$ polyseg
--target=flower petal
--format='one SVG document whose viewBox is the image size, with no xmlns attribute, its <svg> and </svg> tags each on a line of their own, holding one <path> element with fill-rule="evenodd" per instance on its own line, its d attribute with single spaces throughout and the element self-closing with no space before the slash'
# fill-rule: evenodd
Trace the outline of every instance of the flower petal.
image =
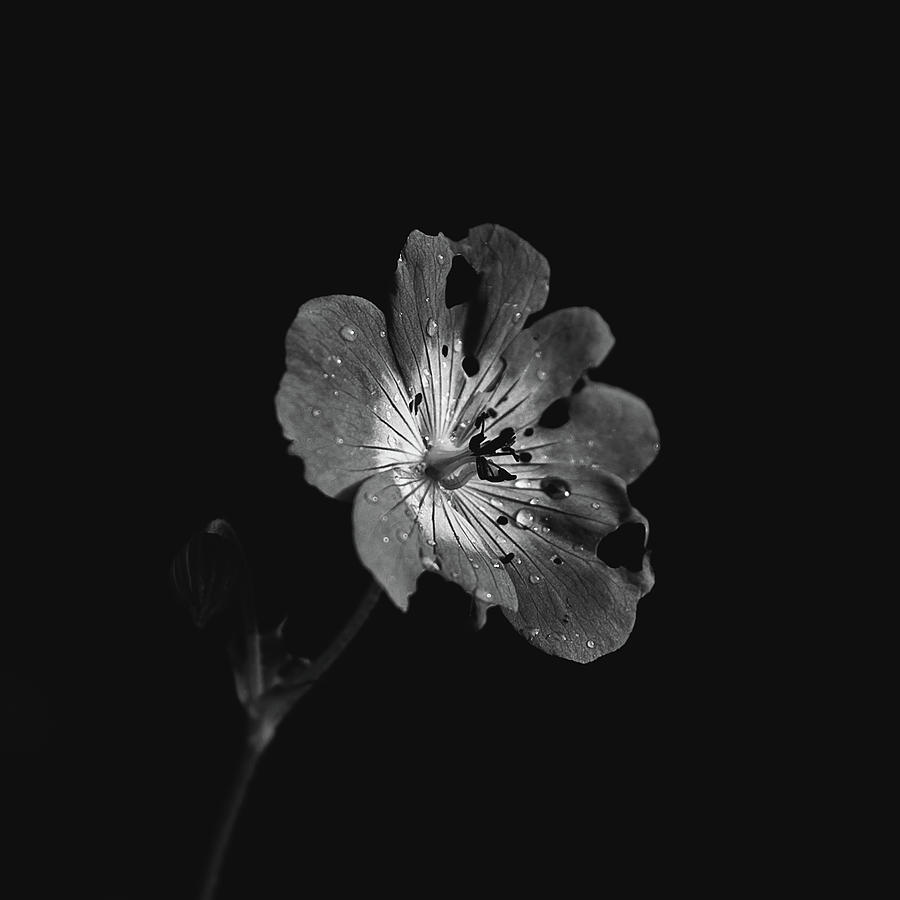
<svg viewBox="0 0 900 900">
<path fill-rule="evenodd" d="M 276 397 L 276 408 L 285 436 L 292 441 L 291 451 L 304 459 L 306 480 L 332 497 L 350 491 L 372 473 L 419 460 L 424 450 L 420 432 L 407 405 L 408 400 L 388 343 L 383 314 L 365 298 L 337 295 L 308 301 L 300 309 L 287 335 L 287 368 Z"/>
<path fill-rule="evenodd" d="M 659 435 L 651 411 L 643 400 L 619 388 L 604 384 L 591 382 L 572 398 L 569 411 L 570 421 L 564 428 L 555 429 L 558 433 L 557 441 L 564 441 L 569 435 L 575 439 L 569 443 L 566 457 L 570 458 L 577 453 L 582 458 L 589 458 L 591 463 L 616 474 L 628 484 L 634 481 L 655 458 L 659 450 Z M 552 441 L 540 449 L 543 457 L 553 456 L 555 446 Z"/>
<path fill-rule="evenodd" d="M 507 364 L 499 356 L 521 330 L 528 315 L 544 307 L 549 286 L 549 267 L 545 259 L 520 237 L 500 226 L 483 225 L 471 230 L 465 240 L 453 243 L 440 234 L 435 237 L 412 231 L 398 261 L 395 292 L 389 313 L 389 339 L 411 397 L 420 392 L 424 395 L 420 412 L 423 430 L 436 442 L 448 439 L 457 418 L 472 396 L 497 380 Z M 446 309 L 446 282 L 455 255 L 461 255 L 481 276 L 481 299 L 474 309 L 470 303 Z M 478 371 L 470 375 L 462 365 L 466 356 L 478 360 Z"/>
<path fill-rule="evenodd" d="M 388 320 L 389 341 L 397 359 L 400 373 L 412 398 L 419 392 L 423 397 L 418 413 L 424 433 L 436 435 L 442 432 L 444 423 L 451 413 L 449 401 L 467 380 L 462 367 L 462 353 L 453 330 L 451 311 L 447 308 L 445 298 L 447 276 L 452 265 L 453 251 L 450 241 L 441 234 L 433 237 L 414 230 L 409 236 L 398 261 L 396 276 L 396 291 L 392 297 Z"/>
<path fill-rule="evenodd" d="M 553 401 L 569 395 L 575 383 L 588 368 L 599 365 L 615 342 L 607 324 L 597 312 L 589 308 L 577 307 L 563 309 L 543 317 L 520 334 L 501 355 L 505 365 L 501 378 L 487 390 L 475 395 L 463 417 L 464 422 L 473 420 L 481 408 L 491 408 L 498 414 L 491 422 L 491 428 L 511 426 L 518 429 L 535 422 Z"/>
<path fill-rule="evenodd" d="M 470 482 L 463 490 L 484 500 L 499 514 L 494 522 L 514 557 L 507 568 L 518 595 L 518 610 L 504 612 L 520 633 L 547 653 L 586 663 L 617 648 L 627 639 L 634 622 L 637 600 L 653 587 L 653 574 L 645 557 L 639 572 L 609 566 L 596 556 L 601 540 L 625 523 L 641 524 L 646 535 L 647 521 L 630 504 L 622 478 L 576 459 L 566 463 L 534 461 L 509 467 L 520 478 L 514 483 Z M 536 429 L 534 436 L 539 443 L 551 429 Z"/>
<path fill-rule="evenodd" d="M 433 571 L 457 583 L 483 606 L 502 605 L 514 611 L 516 607 L 516 591 L 500 559 L 502 553 L 485 541 L 484 532 L 430 479 L 424 479 L 410 470 L 401 469 L 370 476 L 357 494 L 354 506 L 354 530 L 355 542 L 362 561 L 380 583 L 396 605 L 405 611 L 410 596 L 415 592 L 417 578 L 424 571 Z"/>
</svg>

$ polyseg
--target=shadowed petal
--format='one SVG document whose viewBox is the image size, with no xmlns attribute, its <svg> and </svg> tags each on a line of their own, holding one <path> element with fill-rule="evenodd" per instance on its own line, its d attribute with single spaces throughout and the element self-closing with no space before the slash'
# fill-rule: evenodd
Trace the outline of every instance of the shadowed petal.
<svg viewBox="0 0 900 900">
<path fill-rule="evenodd" d="M 570 436 L 575 437 L 567 446 L 567 457 L 589 458 L 592 464 L 614 473 L 630 484 L 649 466 L 659 452 L 659 435 L 650 409 L 641 399 L 619 388 L 599 383 L 588 383 L 583 390 L 572 398 L 569 411 L 570 421 L 565 428 L 556 429 L 563 440 Z M 554 442 L 542 447 L 542 456 L 552 456 L 557 447 Z"/>
<path fill-rule="evenodd" d="M 292 441 L 291 452 L 304 458 L 306 479 L 331 497 L 348 492 L 374 472 L 420 459 L 423 449 L 421 437 L 407 405 L 408 399 L 387 341 L 383 315 L 374 305 L 359 297 L 337 295 L 312 300 L 302 305 L 287 335 L 287 368 L 276 397 L 276 408 L 285 436 Z"/>
<path fill-rule="evenodd" d="M 608 326 L 599 314 L 588 308 L 566 308 L 545 316 L 518 335 L 502 355 L 505 365 L 502 377 L 487 390 L 475 395 L 462 418 L 467 421 L 473 420 L 481 408 L 492 408 L 497 414 L 490 424 L 492 428 L 510 426 L 518 429 L 536 421 L 552 402 L 569 394 L 578 378 L 589 368 L 600 364 L 612 347 L 614 340 Z"/>
<path fill-rule="evenodd" d="M 618 648 L 625 641 L 633 625 L 637 600 L 652 588 L 653 578 L 648 561 L 643 558 L 641 571 L 610 567 L 596 556 L 601 540 L 625 523 L 642 524 L 646 536 L 646 520 L 630 505 L 623 480 L 612 474 L 578 462 L 510 466 L 519 478 L 515 483 L 471 483 L 462 490 L 490 507 L 497 539 L 514 555 L 507 568 L 518 594 L 518 611 L 506 615 L 521 634 L 546 652 L 585 663 Z"/>
<path fill-rule="evenodd" d="M 361 559 L 398 607 L 405 610 L 410 596 L 415 592 L 417 578 L 424 571 L 431 571 L 457 583 L 484 606 L 502 605 L 512 610 L 516 609 L 516 593 L 501 561 L 499 550 L 487 540 L 478 525 L 469 521 L 467 517 L 434 482 L 403 468 L 374 475 L 366 481 L 356 496 L 354 507 L 354 537 Z"/>
</svg>

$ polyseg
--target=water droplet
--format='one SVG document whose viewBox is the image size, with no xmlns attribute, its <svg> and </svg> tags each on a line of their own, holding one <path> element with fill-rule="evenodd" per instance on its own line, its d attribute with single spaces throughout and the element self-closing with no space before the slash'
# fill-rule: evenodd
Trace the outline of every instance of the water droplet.
<svg viewBox="0 0 900 900">
<path fill-rule="evenodd" d="M 426 303 L 429 303 L 430 301 L 430 297 L 426 296 L 424 299 Z"/>
<path fill-rule="evenodd" d="M 531 512 L 523 508 L 516 513 L 515 520 L 520 527 L 529 528 L 534 521 L 534 514 Z"/>
<path fill-rule="evenodd" d="M 572 549 L 576 551 L 577 552 L 583 552 L 584 550 L 584 546 L 580 544 L 576 544 L 575 546 L 574 544 Z"/>
<path fill-rule="evenodd" d="M 311 412 L 314 417 L 319 417 L 321 414 L 321 410 L 317 408 L 312 408 Z"/>
<path fill-rule="evenodd" d="M 489 502 L 493 506 L 497 508 L 502 509 L 503 507 L 502 503 L 498 498 L 492 497 Z"/>
<path fill-rule="evenodd" d="M 587 647 L 593 649 L 595 646 L 595 642 L 592 640 L 588 640 L 586 643 Z"/>
<path fill-rule="evenodd" d="M 494 568 L 500 568 L 501 566 L 501 564 L 500 563 L 495 561 L 495 562 L 491 563 Z"/>
<path fill-rule="evenodd" d="M 438 261 L 442 263 L 444 260 L 444 258 L 443 254 L 438 254 Z"/>
<path fill-rule="evenodd" d="M 562 641 L 567 641 L 567 637 L 565 634 L 561 634 L 560 636 Z"/>
<path fill-rule="evenodd" d="M 380 337 L 385 338 L 386 336 L 386 331 L 382 329 L 379 332 Z"/>
<path fill-rule="evenodd" d="M 342 359 L 339 357 L 333 357 L 334 362 L 338 365 L 342 365 Z"/>
<path fill-rule="evenodd" d="M 529 575 L 529 582 L 532 584 L 538 584 L 541 580 L 541 576 L 536 574 Z"/>
<path fill-rule="evenodd" d="M 428 539 L 426 542 L 428 545 L 433 547 L 436 546 L 436 540 L 432 539 Z"/>
<path fill-rule="evenodd" d="M 541 530 L 544 533 L 548 533 L 550 532 L 550 528 L 547 526 L 543 526 Z"/>
<path fill-rule="evenodd" d="M 351 342 L 356 340 L 357 336 L 357 330 L 353 327 L 349 325 L 346 325 L 340 329 L 340 334 L 343 339 Z"/>
<path fill-rule="evenodd" d="M 536 505 L 539 503 L 539 499 L 535 497 L 529 500 L 530 505 Z"/>
<path fill-rule="evenodd" d="M 569 484 L 561 478 L 554 476 L 547 476 L 541 480 L 540 487 L 547 495 L 553 499 L 563 499 L 569 497 L 571 493 Z"/>
<path fill-rule="evenodd" d="M 480 567 L 479 563 L 475 562 L 473 562 L 472 565 L 474 569 L 478 569 Z"/>
<path fill-rule="evenodd" d="M 378 503 L 379 499 L 378 495 L 374 494 L 370 495 L 367 495 L 366 499 L 370 502 L 373 503 Z"/>
<path fill-rule="evenodd" d="M 520 321 L 522 317 L 522 313 L 521 312 L 517 312 L 513 315 L 512 319 L 513 323 Z"/>
<path fill-rule="evenodd" d="M 422 376 L 422 385 L 424 388 L 428 388 L 430 386 L 430 382 L 428 377 L 425 373 Z"/>
<path fill-rule="evenodd" d="M 543 354 L 541 350 L 537 350 L 534 354 L 535 358 L 540 359 L 540 357 L 541 359 Z"/>
<path fill-rule="evenodd" d="M 536 627 L 530 629 L 529 633 L 532 637 L 536 637 L 540 633 L 540 629 Z"/>
<path fill-rule="evenodd" d="M 398 540 L 402 542 L 406 542 L 408 540 L 409 536 L 408 532 L 400 532 L 398 535 Z"/>
<path fill-rule="evenodd" d="M 461 339 L 457 338 L 454 342 L 453 346 L 455 352 L 462 352 L 463 347 L 463 343 Z"/>
<path fill-rule="evenodd" d="M 545 381 L 548 376 L 546 370 L 539 369 L 536 374 L 537 379 L 541 381 Z"/>
<path fill-rule="evenodd" d="M 492 598 L 492 594 L 484 589 L 482 588 L 477 588 L 474 593 L 475 599 L 484 602 L 490 601 Z"/>
<path fill-rule="evenodd" d="M 590 468 L 593 470 L 599 470 L 601 467 L 599 463 L 591 463 Z"/>
<path fill-rule="evenodd" d="M 600 503 L 598 502 L 592 502 L 591 507 L 596 510 L 600 508 Z"/>
<path fill-rule="evenodd" d="M 333 396 L 339 396 L 339 392 L 338 390 L 334 390 L 333 392 Z"/>
<path fill-rule="evenodd" d="M 423 556 L 421 560 L 424 567 L 433 571 L 440 571 L 440 565 L 438 561 L 432 557 L 428 556 Z"/>
<path fill-rule="evenodd" d="M 517 565 L 518 564 L 522 564 L 523 561 L 521 557 L 517 557 L 515 561 Z"/>
<path fill-rule="evenodd" d="M 426 325 L 426 332 L 428 336 L 433 337 L 437 333 L 438 329 L 438 324 L 433 318 L 429 318 L 429 319 Z"/>
<path fill-rule="evenodd" d="M 344 439 L 340 437 L 339 437 L 337 438 L 336 439 L 336 443 L 340 445 L 344 444 Z"/>
<path fill-rule="evenodd" d="M 382 540 L 383 540 L 384 543 L 389 543 L 390 538 L 388 536 L 384 536 Z"/>
<path fill-rule="evenodd" d="M 387 521 L 389 517 L 390 516 L 386 513 L 381 516 L 381 521 Z"/>
</svg>

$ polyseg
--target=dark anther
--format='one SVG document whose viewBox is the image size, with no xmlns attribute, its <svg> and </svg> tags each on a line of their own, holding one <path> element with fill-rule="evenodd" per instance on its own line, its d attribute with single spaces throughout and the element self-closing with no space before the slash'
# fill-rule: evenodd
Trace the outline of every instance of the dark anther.
<svg viewBox="0 0 900 900">
<path fill-rule="evenodd" d="M 476 466 L 476 471 L 479 478 L 483 480 L 492 480 L 487 461 L 484 456 L 477 456 L 475 460 Z"/>
<path fill-rule="evenodd" d="M 421 403 L 423 399 L 422 393 L 417 393 L 414 398 L 412 412 L 416 414 Z"/>
<path fill-rule="evenodd" d="M 530 427 L 528 427 L 523 431 L 524 436 L 529 437 L 534 434 L 534 429 Z"/>
<path fill-rule="evenodd" d="M 501 442 L 501 446 L 505 446 L 511 444 L 515 439 L 515 430 L 511 427 L 503 428 L 498 438 Z"/>
<path fill-rule="evenodd" d="M 483 433 L 481 434 L 477 434 L 470 438 L 469 444 L 469 448 L 471 452 L 477 454 L 482 443 L 484 439 Z"/>
<path fill-rule="evenodd" d="M 532 453 L 526 451 L 519 454 L 519 459 L 523 462 L 527 463 L 531 461 L 532 457 Z"/>
<path fill-rule="evenodd" d="M 513 561 L 515 555 L 511 552 L 505 555 L 500 561 L 504 564 L 508 564 Z"/>
<path fill-rule="evenodd" d="M 492 408 L 488 408 L 485 412 L 486 415 L 492 418 L 496 418 L 498 414 L 496 410 Z"/>
<path fill-rule="evenodd" d="M 505 516 L 501 515 L 496 520 L 497 524 L 500 525 L 504 525 L 508 524 L 509 519 Z"/>
</svg>

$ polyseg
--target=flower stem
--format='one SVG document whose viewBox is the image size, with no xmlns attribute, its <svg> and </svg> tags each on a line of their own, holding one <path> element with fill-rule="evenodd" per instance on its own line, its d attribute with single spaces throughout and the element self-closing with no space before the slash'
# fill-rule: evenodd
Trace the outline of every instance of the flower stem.
<svg viewBox="0 0 900 900">
<path fill-rule="evenodd" d="M 381 587 L 376 581 L 372 580 L 353 615 L 346 623 L 341 631 L 306 671 L 298 684 L 311 686 L 318 680 L 337 659 L 346 648 L 365 622 L 377 603 L 381 595 Z"/>
<path fill-rule="evenodd" d="M 258 761 L 264 748 L 260 743 L 252 739 L 252 735 L 248 733 L 240 763 L 218 831 L 208 865 L 200 900 L 213 900 L 218 883 L 225 856 L 237 818 Z"/>
<path fill-rule="evenodd" d="M 235 824 L 257 764 L 262 754 L 274 736 L 280 717 L 274 720 L 263 717 L 255 719 L 251 718 L 243 752 L 224 814 L 220 824 L 206 872 L 201 900 L 213 900 L 219 880 L 222 867 Z M 304 695 L 338 658 L 359 631 L 381 596 L 381 586 L 372 580 L 354 613 L 331 643 L 306 671 L 300 681 L 293 686 L 292 694 L 294 702 Z"/>
</svg>

